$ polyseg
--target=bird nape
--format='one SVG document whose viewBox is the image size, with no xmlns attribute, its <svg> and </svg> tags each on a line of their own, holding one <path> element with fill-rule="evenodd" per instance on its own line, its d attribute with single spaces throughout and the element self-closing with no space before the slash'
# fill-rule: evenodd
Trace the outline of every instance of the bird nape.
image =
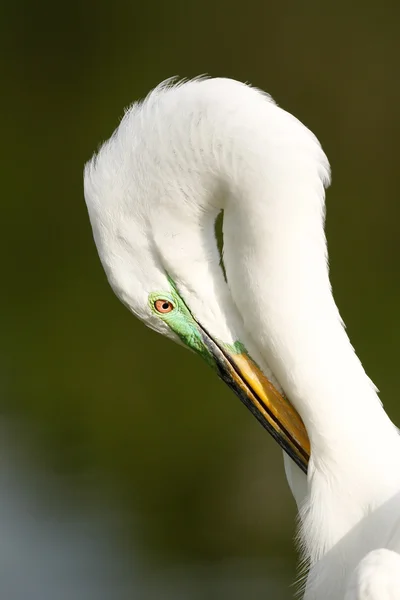
<svg viewBox="0 0 400 600">
<path fill-rule="evenodd" d="M 84 176 L 85 196 L 97 249 L 112 288 L 128 308 L 148 326 L 195 351 L 220 375 L 283 448 L 287 480 L 299 506 L 301 556 L 309 568 L 304 586 L 304 600 L 399 600 L 400 592 L 400 439 L 349 341 L 331 292 L 324 227 L 325 189 L 330 179 L 329 163 L 316 137 L 299 121 L 279 107 L 265 93 L 233 80 L 201 78 L 181 83 L 165 82 L 152 91 L 144 102 L 132 104 L 112 136 L 86 166 Z M 220 211 L 224 210 L 223 229 L 225 274 L 222 269 L 213 225 Z"/>
</svg>

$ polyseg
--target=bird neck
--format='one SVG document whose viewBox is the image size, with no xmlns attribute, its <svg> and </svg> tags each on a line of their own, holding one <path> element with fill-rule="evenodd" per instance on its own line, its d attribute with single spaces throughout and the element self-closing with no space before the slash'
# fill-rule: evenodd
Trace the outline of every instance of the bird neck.
<svg viewBox="0 0 400 600">
<path fill-rule="evenodd" d="M 332 295 L 327 263 L 327 253 L 324 228 L 323 192 L 313 178 L 296 180 L 289 177 L 284 183 L 271 181 L 270 171 L 266 171 L 270 176 L 253 177 L 253 185 L 232 194 L 225 208 L 224 225 L 225 265 L 230 288 L 235 302 L 242 314 L 247 332 L 256 332 L 252 340 L 303 420 L 309 435 L 314 462 L 330 460 L 337 464 L 349 462 L 349 449 L 361 461 L 374 461 L 378 469 L 389 468 L 387 459 L 388 449 L 398 448 L 399 438 L 396 430 L 383 409 L 374 386 L 366 374 L 350 343 Z M 272 187 L 276 194 L 267 193 Z M 373 431 L 374 443 L 370 443 Z"/>
</svg>

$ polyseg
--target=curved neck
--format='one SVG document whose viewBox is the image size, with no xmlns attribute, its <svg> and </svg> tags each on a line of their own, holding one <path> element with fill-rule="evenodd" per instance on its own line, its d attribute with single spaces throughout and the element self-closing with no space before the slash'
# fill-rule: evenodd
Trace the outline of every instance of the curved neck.
<svg viewBox="0 0 400 600">
<path fill-rule="evenodd" d="M 228 282 L 235 302 L 244 320 L 247 332 L 256 332 L 253 341 L 305 423 L 310 439 L 314 458 L 322 460 L 328 457 L 338 462 L 346 461 L 349 444 L 362 461 L 381 454 L 386 463 L 388 444 L 398 443 L 398 434 L 383 409 L 374 386 L 366 374 L 349 341 L 332 295 L 328 271 L 326 242 L 324 230 L 324 191 L 315 157 L 307 162 L 307 147 L 299 147 L 299 155 L 293 154 L 290 141 L 290 149 L 280 146 L 281 156 L 275 151 L 272 164 L 267 164 L 268 155 L 258 154 L 256 169 L 254 163 L 255 152 L 247 154 L 253 161 L 250 168 L 243 170 L 252 174 L 237 181 L 231 188 L 226 201 L 224 217 L 224 258 Z M 247 149 L 253 142 L 248 139 L 240 146 Z M 379 443 L 371 443 L 371 432 Z"/>
<path fill-rule="evenodd" d="M 329 181 L 329 164 L 315 136 L 291 115 L 279 108 L 266 96 L 246 86 L 224 80 L 209 80 L 185 85 L 155 96 L 153 102 L 164 102 L 162 112 L 147 110 L 153 116 L 152 127 L 160 135 L 149 148 L 147 139 L 142 151 L 150 152 L 155 171 L 151 195 L 158 200 L 150 214 L 152 238 L 169 273 L 173 274 L 197 318 L 220 339 L 226 339 L 235 328 L 229 321 L 238 308 L 245 326 L 245 337 L 252 338 L 248 346 L 257 350 L 303 419 L 310 438 L 313 455 L 320 458 L 330 453 L 335 461 L 346 460 L 345 454 L 350 445 L 365 459 L 380 453 L 383 459 L 392 440 L 398 437 L 346 335 L 330 288 L 324 227 L 325 201 L 324 185 Z M 219 265 L 219 258 L 209 221 L 222 207 L 224 211 L 224 260 L 229 288 L 225 285 Z M 379 437 L 379 443 L 371 444 L 370 431 Z M 163 168 L 162 180 L 157 170 L 160 163 Z M 166 230 L 175 232 L 173 236 L 165 236 Z"/>
</svg>

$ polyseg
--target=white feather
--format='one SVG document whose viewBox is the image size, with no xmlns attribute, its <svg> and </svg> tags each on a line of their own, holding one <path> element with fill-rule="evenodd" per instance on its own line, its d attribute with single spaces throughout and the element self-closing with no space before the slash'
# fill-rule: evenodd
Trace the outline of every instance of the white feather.
<svg viewBox="0 0 400 600">
<path fill-rule="evenodd" d="M 393 600 L 400 592 L 389 591 L 397 580 L 392 570 L 399 567 L 400 540 L 394 536 L 400 515 L 400 439 L 348 339 L 331 292 L 324 229 L 325 187 L 329 182 L 329 164 L 315 136 L 293 116 L 278 107 L 268 95 L 231 79 L 199 79 L 174 85 L 169 81 L 156 88 L 142 104 L 134 104 L 126 113 L 117 131 L 85 168 L 85 195 L 99 254 L 113 288 L 127 306 L 149 326 L 173 338 L 173 333 L 147 308 L 148 293 L 168 288 L 166 272 L 173 277 L 193 314 L 214 337 L 229 343 L 241 339 L 269 377 L 284 391 L 302 417 L 310 438 L 312 451 L 307 482 L 292 463 L 285 462 L 288 479 L 300 508 L 301 542 L 305 558 L 312 565 L 305 594 L 307 600 L 342 600 L 348 587 L 346 600 Z M 223 277 L 214 231 L 214 219 L 223 208 L 224 258 L 227 280 Z M 388 595 L 378 597 L 373 577 L 387 582 Z"/>
</svg>

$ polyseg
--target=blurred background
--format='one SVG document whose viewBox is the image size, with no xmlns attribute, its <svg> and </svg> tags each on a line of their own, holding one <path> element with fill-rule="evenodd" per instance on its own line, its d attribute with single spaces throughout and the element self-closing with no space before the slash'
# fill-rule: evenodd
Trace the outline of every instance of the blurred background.
<svg viewBox="0 0 400 600">
<path fill-rule="evenodd" d="M 399 34 L 400 3 L 389 0 L 377 2 L 335 0 L 302 2 L 153 0 L 149 2 L 89 0 L 63 3 L 22 1 L 3 3 L 0 24 L 2 44 L 2 228 L 0 246 L 2 260 L 0 398 L 0 598 L 6 600 L 88 600 L 163 599 L 186 600 L 292 598 L 296 564 L 292 541 L 296 510 L 285 480 L 280 451 L 245 408 L 197 357 L 156 335 L 134 319 L 111 293 L 97 256 L 83 198 L 82 167 L 101 142 L 110 136 L 128 104 L 144 95 L 161 80 L 174 75 L 189 77 L 204 73 L 247 81 L 270 92 L 279 104 L 300 118 L 320 139 L 333 167 L 333 187 L 329 189 L 327 231 L 335 296 L 353 342 L 391 417 L 400 425 L 397 341 L 400 337 L 398 150 L 400 131 Z"/>
</svg>

